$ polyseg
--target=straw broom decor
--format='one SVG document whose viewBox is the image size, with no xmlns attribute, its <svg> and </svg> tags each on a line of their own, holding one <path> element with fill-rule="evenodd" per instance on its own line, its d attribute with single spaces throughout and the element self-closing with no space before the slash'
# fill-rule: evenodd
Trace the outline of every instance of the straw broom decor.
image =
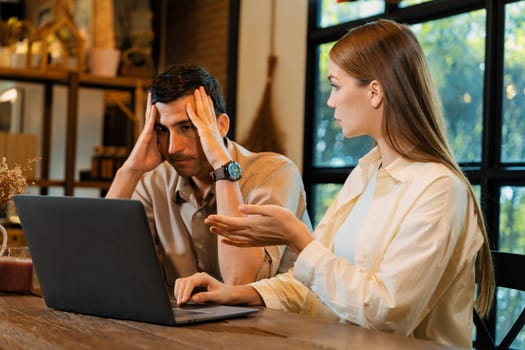
<svg viewBox="0 0 525 350">
<path fill-rule="evenodd" d="M 272 0 L 271 29 L 271 36 L 270 40 L 271 48 L 270 56 L 268 58 L 268 67 L 266 84 L 263 96 L 250 130 L 245 140 L 241 143 L 250 150 L 256 152 L 263 152 L 267 151 L 285 154 L 284 139 L 284 134 L 281 130 L 277 122 L 274 112 L 272 100 L 272 86 L 275 69 L 277 62 L 277 57 L 274 53 L 274 0 Z"/>
</svg>

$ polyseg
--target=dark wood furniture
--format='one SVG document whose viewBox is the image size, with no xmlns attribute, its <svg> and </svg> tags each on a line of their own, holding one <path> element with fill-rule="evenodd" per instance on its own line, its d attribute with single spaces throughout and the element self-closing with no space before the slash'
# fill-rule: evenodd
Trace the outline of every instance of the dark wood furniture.
<svg viewBox="0 0 525 350">
<path fill-rule="evenodd" d="M 509 349 L 513 342 L 525 325 L 525 305 L 524 305 L 519 316 L 514 322 L 510 329 L 506 331 L 505 335 L 498 344 L 495 340 L 495 329 L 496 325 L 494 309 L 488 320 L 482 320 L 474 310 L 474 322 L 476 326 L 477 334 L 476 340 L 473 345 L 476 349 Z M 525 279 L 521 270 L 525 265 L 525 255 L 508 253 L 505 252 L 493 251 L 492 254 L 495 270 L 496 286 L 523 291 L 525 291 Z"/>
<path fill-rule="evenodd" d="M 278 349 L 400 349 L 404 350 L 417 349 L 452 349 L 432 342 L 369 330 L 354 326 L 287 312 L 265 309 L 261 309 L 258 313 L 241 318 L 187 326 L 172 327 L 129 321 L 110 319 L 57 311 L 48 308 L 41 297 L 30 295 L 0 294 L 0 347 L 13 350 L 20 349 L 144 349 Z"/>
<path fill-rule="evenodd" d="M 110 183 L 101 181 L 75 181 L 75 166 L 77 146 L 78 120 L 78 101 L 80 88 L 94 88 L 108 90 L 128 91 L 131 95 L 131 99 L 135 112 L 136 126 L 140 131 L 140 125 L 145 107 L 144 89 L 149 87 L 150 80 L 130 77 L 107 77 L 95 76 L 74 71 L 58 70 L 49 69 L 45 70 L 25 68 L 14 68 L 0 67 L 0 80 L 24 82 L 41 84 L 44 88 L 41 137 L 40 154 L 41 159 L 39 179 L 34 179 L 35 184 L 39 187 L 41 194 L 47 194 L 48 187 L 64 187 L 64 195 L 73 195 L 75 187 L 108 188 Z M 54 85 L 67 86 L 66 132 L 65 160 L 65 172 L 63 180 L 50 179 L 51 133 L 53 94 L 53 89 Z"/>
</svg>

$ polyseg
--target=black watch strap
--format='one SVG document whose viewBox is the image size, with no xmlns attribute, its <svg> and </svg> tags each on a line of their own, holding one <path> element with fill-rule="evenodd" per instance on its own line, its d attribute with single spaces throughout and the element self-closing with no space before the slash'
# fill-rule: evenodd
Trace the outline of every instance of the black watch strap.
<svg viewBox="0 0 525 350">
<path fill-rule="evenodd" d="M 214 170 L 211 174 L 214 181 L 224 180 L 223 179 L 231 181 L 236 181 L 240 179 L 242 175 L 242 172 L 240 166 L 237 162 L 232 160 L 220 167 Z"/>
</svg>

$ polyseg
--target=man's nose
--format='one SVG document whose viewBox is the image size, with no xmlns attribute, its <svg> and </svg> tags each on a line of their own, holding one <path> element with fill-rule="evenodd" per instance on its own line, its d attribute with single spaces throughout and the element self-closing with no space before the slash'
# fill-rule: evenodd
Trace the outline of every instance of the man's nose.
<svg viewBox="0 0 525 350">
<path fill-rule="evenodd" d="M 175 133 L 171 133 L 170 136 L 168 151 L 169 154 L 174 154 L 181 151 L 184 147 L 184 143 L 183 138 L 178 135 Z"/>
</svg>

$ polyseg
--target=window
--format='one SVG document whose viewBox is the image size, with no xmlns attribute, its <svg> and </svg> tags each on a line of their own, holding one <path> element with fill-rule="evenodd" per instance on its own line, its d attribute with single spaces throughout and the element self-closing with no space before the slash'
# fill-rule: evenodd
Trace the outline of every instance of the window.
<svg viewBox="0 0 525 350">
<path fill-rule="evenodd" d="M 330 46 L 352 27 L 382 17 L 392 18 L 409 25 L 415 33 L 423 46 L 443 107 L 449 139 L 454 155 L 474 186 L 475 191 L 481 201 L 486 218 L 493 249 L 525 255 L 525 60 L 525 0 L 440 0 L 362 1 L 340 2 L 336 0 L 310 1 L 309 15 L 304 166 L 304 179 L 309 202 L 308 206 L 314 225 L 318 223 L 360 157 L 370 150 L 374 142 L 366 137 L 348 140 L 343 137 L 333 118 L 333 110 L 326 106 L 330 88 L 327 78 L 327 57 Z M 509 290 L 497 288 L 494 320 L 496 340 L 506 328 L 505 316 L 522 309 L 525 300 L 523 293 L 514 294 Z M 511 347 L 525 349 L 525 335 L 523 331 Z"/>
<path fill-rule="evenodd" d="M 478 10 L 426 22 L 414 24 L 410 27 L 415 33 L 423 48 L 432 73 L 434 81 L 443 105 L 443 111 L 447 124 L 449 142 L 455 157 L 460 162 L 480 162 L 481 158 L 483 81 L 484 75 L 486 19 L 486 10 Z M 465 130 L 471 131 L 465 134 Z"/>
<path fill-rule="evenodd" d="M 505 162 L 510 162 L 523 163 L 525 159 L 525 66 L 523 59 L 525 52 L 525 2 L 521 1 L 516 3 L 507 4 L 505 8 L 504 50 L 503 91 L 503 115 L 502 136 L 501 159 Z"/>
</svg>

